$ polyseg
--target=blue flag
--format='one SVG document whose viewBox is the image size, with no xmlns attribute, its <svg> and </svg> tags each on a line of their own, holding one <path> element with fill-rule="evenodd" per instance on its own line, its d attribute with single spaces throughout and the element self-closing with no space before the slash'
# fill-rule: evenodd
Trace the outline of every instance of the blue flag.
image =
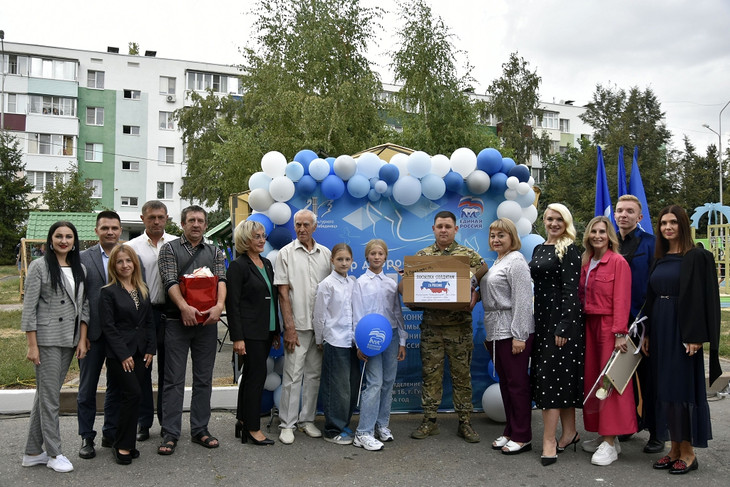
<svg viewBox="0 0 730 487">
<path fill-rule="evenodd" d="M 624 159 L 623 146 L 621 146 L 619 150 L 618 161 L 618 186 L 617 198 L 628 193 L 626 183 L 626 176 L 624 163 Z"/>
<path fill-rule="evenodd" d="M 595 207 L 594 216 L 606 216 L 613 222 L 612 206 L 611 202 L 603 156 L 600 146 L 597 146 L 597 163 L 596 184 Z"/>
<path fill-rule="evenodd" d="M 629 190 L 629 194 L 636 196 L 641 203 L 643 219 L 637 225 L 645 232 L 653 235 L 653 231 L 650 214 L 645 192 L 638 165 L 638 146 L 635 146 L 634 150 L 632 167 L 630 175 Z"/>
</svg>

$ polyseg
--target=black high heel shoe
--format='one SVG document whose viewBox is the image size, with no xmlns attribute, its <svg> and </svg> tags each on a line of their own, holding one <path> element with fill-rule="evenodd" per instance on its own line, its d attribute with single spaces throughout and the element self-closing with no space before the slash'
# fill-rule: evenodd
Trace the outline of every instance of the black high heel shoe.
<svg viewBox="0 0 730 487">
<path fill-rule="evenodd" d="M 246 443 L 249 439 L 253 445 L 262 446 L 267 446 L 272 445 L 275 443 L 273 440 L 266 438 L 263 440 L 258 440 L 251 435 L 249 431 L 246 431 L 242 437 L 242 443 Z"/>
<path fill-rule="evenodd" d="M 566 445 L 562 447 L 559 445 L 559 441 L 556 437 L 556 450 L 558 454 L 563 452 L 564 451 L 572 444 L 574 448 L 574 452 L 577 451 L 577 445 L 580 441 L 580 438 L 578 432 L 576 432 L 571 442 Z"/>
<path fill-rule="evenodd" d="M 542 466 L 548 466 L 556 463 L 558 458 L 558 442 L 556 438 L 556 454 L 553 456 L 549 456 L 541 455 L 541 460 Z"/>
<path fill-rule="evenodd" d="M 238 420 L 235 425 L 235 438 L 241 438 L 243 427 L 243 422 L 240 420 Z M 245 439 L 241 442 L 245 443 Z"/>
</svg>

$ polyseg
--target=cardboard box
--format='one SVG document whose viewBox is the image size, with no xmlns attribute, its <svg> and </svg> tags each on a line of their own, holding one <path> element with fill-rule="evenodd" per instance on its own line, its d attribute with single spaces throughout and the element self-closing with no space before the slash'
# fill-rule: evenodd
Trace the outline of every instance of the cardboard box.
<svg viewBox="0 0 730 487">
<path fill-rule="evenodd" d="M 453 256 L 446 255 L 442 256 L 404 256 L 403 291 L 403 303 L 410 308 L 428 308 L 452 310 L 468 310 L 471 299 L 471 276 L 472 270 L 469 266 L 471 259 L 467 256 Z M 473 269 L 479 280 L 486 271 L 486 267 L 482 269 Z"/>
</svg>

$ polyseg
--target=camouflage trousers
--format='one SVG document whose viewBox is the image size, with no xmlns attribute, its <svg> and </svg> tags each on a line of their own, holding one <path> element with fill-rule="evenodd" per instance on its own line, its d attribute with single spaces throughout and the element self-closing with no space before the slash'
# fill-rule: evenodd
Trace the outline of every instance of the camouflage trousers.
<svg viewBox="0 0 730 487">
<path fill-rule="evenodd" d="M 453 404 L 460 421 L 469 420 L 472 409 L 472 389 L 470 371 L 473 348 L 472 328 L 470 323 L 460 325 L 440 326 L 432 326 L 421 323 L 420 330 L 420 350 L 422 365 L 422 405 L 425 418 L 435 418 L 443 396 L 443 381 L 445 357 L 448 357 L 453 390 Z"/>
</svg>

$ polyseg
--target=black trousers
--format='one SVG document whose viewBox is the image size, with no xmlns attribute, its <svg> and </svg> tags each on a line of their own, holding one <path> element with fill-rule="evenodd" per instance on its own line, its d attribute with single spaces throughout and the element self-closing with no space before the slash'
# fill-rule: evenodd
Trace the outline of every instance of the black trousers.
<svg viewBox="0 0 730 487">
<path fill-rule="evenodd" d="M 267 340 L 245 340 L 246 354 L 239 357 L 243 364 L 241 377 L 239 386 L 236 418 L 244 423 L 244 431 L 256 431 L 260 430 L 261 401 L 267 374 L 267 360 L 274 336 L 272 331 Z"/>
<path fill-rule="evenodd" d="M 125 372 L 120 361 L 114 358 L 108 357 L 106 363 L 109 374 L 114 377 L 121 390 L 121 403 L 113 446 L 118 449 L 130 450 L 136 447 L 136 431 L 142 393 L 141 386 L 145 379 L 146 370 L 143 355 L 138 352 L 133 357 L 135 365 L 133 372 Z"/>
</svg>

